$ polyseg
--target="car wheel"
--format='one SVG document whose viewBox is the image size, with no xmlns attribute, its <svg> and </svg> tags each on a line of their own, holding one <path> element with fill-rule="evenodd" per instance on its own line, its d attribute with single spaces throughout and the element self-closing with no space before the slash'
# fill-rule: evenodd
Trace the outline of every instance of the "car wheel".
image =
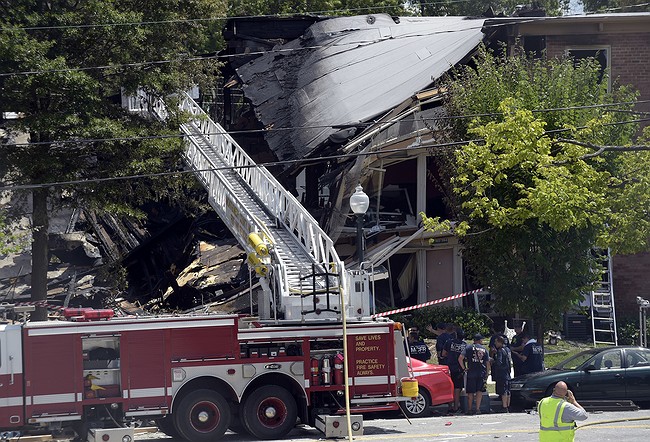
<svg viewBox="0 0 650 442">
<path fill-rule="evenodd" d="M 231 420 L 231 411 L 227 401 L 219 394 L 211 390 L 201 389 L 190 393 L 182 399 L 175 414 L 175 427 L 183 438 L 193 442 L 211 442 L 219 439 L 223 436 L 229 425 Z"/>
<path fill-rule="evenodd" d="M 419 388 L 417 398 L 409 399 L 400 403 L 400 406 L 405 415 L 410 418 L 416 418 L 430 415 L 431 400 L 428 392 L 423 388 Z"/>
<path fill-rule="evenodd" d="M 259 388 L 252 392 L 245 401 L 242 410 L 242 421 L 247 431 L 253 436 L 259 439 L 282 439 L 295 426 L 297 418 L 297 407 L 296 402 L 290 392 L 280 386 L 268 385 Z"/>
</svg>

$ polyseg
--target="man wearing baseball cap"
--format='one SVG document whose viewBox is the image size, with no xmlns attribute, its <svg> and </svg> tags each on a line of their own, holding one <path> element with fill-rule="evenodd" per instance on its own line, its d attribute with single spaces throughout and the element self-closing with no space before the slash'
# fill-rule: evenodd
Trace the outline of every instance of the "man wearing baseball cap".
<svg viewBox="0 0 650 442">
<path fill-rule="evenodd" d="M 474 342 L 466 347 L 464 352 L 458 358 L 459 363 L 464 369 L 467 374 L 465 389 L 467 394 L 467 414 L 481 414 L 480 407 L 483 394 L 486 390 L 487 377 L 490 372 L 490 363 L 487 349 L 482 344 L 483 336 L 479 333 L 474 336 Z M 475 400 L 476 406 L 474 411 L 471 409 Z"/>
</svg>

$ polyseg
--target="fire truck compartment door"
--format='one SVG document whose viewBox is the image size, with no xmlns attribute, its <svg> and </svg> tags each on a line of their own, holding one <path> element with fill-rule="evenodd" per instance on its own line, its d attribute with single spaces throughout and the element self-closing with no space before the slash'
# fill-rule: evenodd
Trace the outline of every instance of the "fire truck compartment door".
<svg viewBox="0 0 650 442">
<path fill-rule="evenodd" d="M 23 389 L 23 367 L 21 346 L 22 338 L 20 325 L 0 325 L 0 427 L 6 428 L 23 424 L 23 406 L 24 402 Z"/>
</svg>

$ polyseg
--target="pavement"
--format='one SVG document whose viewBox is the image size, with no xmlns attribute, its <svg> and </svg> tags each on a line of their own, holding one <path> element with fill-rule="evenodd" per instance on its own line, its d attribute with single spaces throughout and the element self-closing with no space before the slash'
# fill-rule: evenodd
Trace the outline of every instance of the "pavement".
<svg viewBox="0 0 650 442">
<path fill-rule="evenodd" d="M 474 442 L 483 442 L 499 440 L 522 442 L 538 442 L 539 417 L 536 412 L 502 413 L 483 414 L 474 416 L 458 415 L 451 416 L 443 415 L 441 407 L 436 407 L 433 411 L 435 416 L 408 420 L 394 413 L 376 413 L 372 415 L 364 416 L 364 435 L 353 437 L 354 441 L 396 442 L 421 441 L 442 442 L 447 441 L 470 440 Z M 640 442 L 650 440 L 650 410 L 638 410 L 636 411 L 604 412 L 591 412 L 587 421 L 579 422 L 575 440 L 579 442 L 629 442 Z M 325 440 L 322 433 L 311 427 L 299 425 L 281 440 L 291 442 L 320 441 Z M 171 442 L 171 438 L 161 433 L 153 433 L 136 434 L 136 440 L 145 440 L 149 442 Z M 247 441 L 256 440 L 248 436 L 227 432 L 221 440 L 226 442 Z"/>
</svg>

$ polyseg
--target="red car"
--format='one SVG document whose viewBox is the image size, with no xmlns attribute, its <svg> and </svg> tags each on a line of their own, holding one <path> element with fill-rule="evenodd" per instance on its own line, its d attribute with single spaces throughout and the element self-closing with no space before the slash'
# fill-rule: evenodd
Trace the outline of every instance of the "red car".
<svg viewBox="0 0 650 442">
<path fill-rule="evenodd" d="M 416 398 L 405 401 L 400 404 L 405 414 L 409 417 L 420 417 L 429 415 L 431 406 L 453 402 L 453 383 L 451 379 L 448 366 L 429 364 L 413 358 L 410 361 L 415 376 L 418 381 L 419 394 Z"/>
</svg>

